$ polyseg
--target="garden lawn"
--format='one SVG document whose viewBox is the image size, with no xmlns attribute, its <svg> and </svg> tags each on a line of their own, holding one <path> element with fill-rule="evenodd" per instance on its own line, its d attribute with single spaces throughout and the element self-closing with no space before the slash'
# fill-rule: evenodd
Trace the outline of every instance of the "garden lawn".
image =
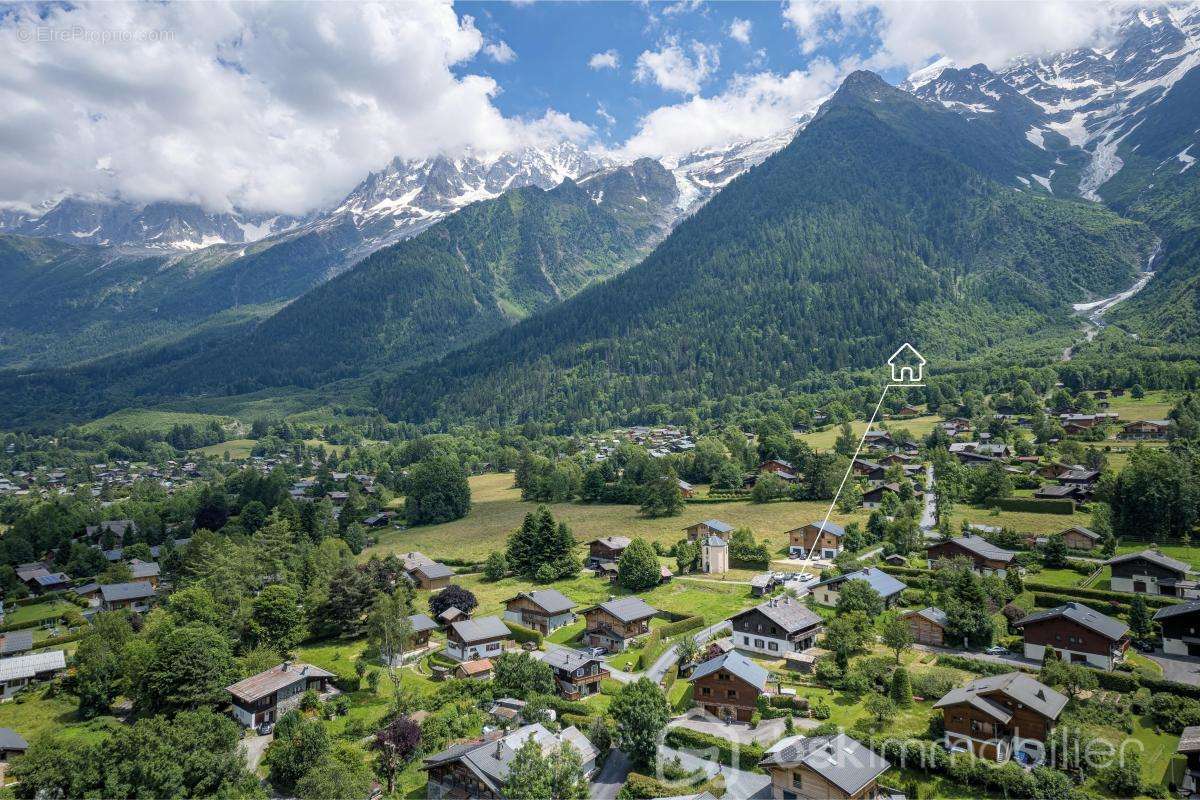
<svg viewBox="0 0 1200 800">
<path fill-rule="evenodd" d="M 225 453 L 228 452 L 231 460 L 248 459 L 257 443 L 256 439 L 233 439 L 227 441 L 199 448 L 191 453 L 213 458 L 223 458 Z"/>
<path fill-rule="evenodd" d="M 883 420 L 883 424 L 890 430 L 906 430 L 913 436 L 920 439 L 928 435 L 942 420 L 938 415 L 924 415 L 907 419 L 891 419 Z M 841 425 L 830 425 L 822 430 L 797 435 L 796 438 L 804 441 L 816 450 L 820 451 L 832 449 L 841 432 Z M 855 420 L 851 422 L 851 427 L 856 437 L 861 438 L 866 428 L 866 420 Z M 880 422 L 876 421 L 875 429 L 880 429 Z"/>
<path fill-rule="evenodd" d="M 652 519 L 640 517 L 637 506 L 594 504 L 562 503 L 550 505 L 555 518 L 569 524 L 581 545 L 593 539 L 613 535 L 642 538 L 651 543 L 659 542 L 668 547 L 682 538 L 684 526 L 710 518 L 720 519 L 736 527 L 749 527 L 758 539 L 766 539 L 772 553 L 786 548 L 786 531 L 823 518 L 828 508 L 828 502 L 784 502 L 760 504 L 740 500 L 720 503 L 688 504 L 680 516 Z M 491 552 L 504 549 L 508 536 L 519 527 L 525 515 L 535 510 L 539 504 L 521 500 L 520 490 L 513 487 L 512 474 L 487 474 L 471 477 L 472 509 L 465 518 L 442 524 L 416 527 L 403 531 L 389 530 L 379 533 L 379 543 L 364 552 L 363 557 L 418 550 L 436 559 L 484 560 Z M 865 524 L 867 514 L 860 510 L 851 515 L 834 514 L 830 520 L 843 524 L 856 520 Z"/>
<path fill-rule="evenodd" d="M 1071 515 L 1046 513 L 1007 511 L 996 512 L 994 509 L 968 506 L 955 506 L 952 516 L 951 529 L 958 530 L 963 521 L 985 525 L 1009 528 L 1020 533 L 1029 533 L 1044 535 L 1061 532 L 1072 526 L 1090 527 L 1091 523 L 1091 514 L 1077 511 Z"/>
<path fill-rule="evenodd" d="M 35 621 L 41 621 L 53 619 L 70 608 L 78 608 L 72 604 L 61 600 L 55 600 L 43 603 L 38 603 L 22 606 L 9 606 L 5 616 L 5 625 L 10 625 Z"/>
<path fill-rule="evenodd" d="M 1043 583 L 1065 588 L 1072 587 L 1077 587 L 1088 577 L 1071 569 L 1060 569 L 1044 568 L 1040 572 L 1026 574 L 1024 577 L 1026 581 L 1037 583 Z"/>
<path fill-rule="evenodd" d="M 1162 390 L 1146 391 L 1145 397 L 1139 400 L 1132 398 L 1128 392 L 1122 397 L 1108 397 L 1109 407 L 1106 411 L 1118 413 L 1120 422 L 1124 423 L 1141 419 L 1163 419 L 1167 417 L 1170 410 L 1182 395 L 1181 393 Z"/>
<path fill-rule="evenodd" d="M 0 704 L 0 727 L 13 729 L 31 743 L 42 734 L 50 732 L 91 741 L 103 738 L 108 727 L 113 724 L 117 724 L 114 717 L 102 717 L 84 722 L 77 715 L 78 699 L 72 695 L 60 690 L 56 696 L 49 696 L 46 687 L 36 686 L 22 692 L 13 700 Z"/>
</svg>

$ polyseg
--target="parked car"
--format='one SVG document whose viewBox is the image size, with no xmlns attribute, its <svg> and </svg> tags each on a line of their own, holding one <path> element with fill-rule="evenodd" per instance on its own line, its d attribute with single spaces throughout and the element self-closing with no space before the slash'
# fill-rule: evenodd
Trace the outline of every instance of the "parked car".
<svg viewBox="0 0 1200 800">
<path fill-rule="evenodd" d="M 263 736 L 270 735 L 273 731 L 274 725 L 270 722 L 263 722 L 258 725 L 257 733 Z"/>
<path fill-rule="evenodd" d="M 608 652 L 606 648 L 600 647 L 592 647 L 585 650 L 586 654 L 590 656 L 596 657 L 605 655 Z"/>
<path fill-rule="evenodd" d="M 986 654 L 996 656 L 1010 655 L 1010 651 L 1004 647 L 995 645 L 986 649 Z"/>
<path fill-rule="evenodd" d="M 1155 649 L 1155 643 L 1149 640 L 1141 639 L 1135 639 L 1132 643 L 1135 649 L 1143 653 L 1152 653 Z"/>
</svg>

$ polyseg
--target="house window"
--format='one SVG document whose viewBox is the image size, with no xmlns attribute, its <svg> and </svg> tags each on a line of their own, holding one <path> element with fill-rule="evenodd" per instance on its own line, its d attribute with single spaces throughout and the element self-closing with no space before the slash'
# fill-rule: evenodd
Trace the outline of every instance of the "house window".
<svg viewBox="0 0 1200 800">
<path fill-rule="evenodd" d="M 757 639 L 757 637 L 754 641 L 754 646 L 757 648 L 761 648 L 765 645 L 762 639 Z"/>
<path fill-rule="evenodd" d="M 743 639 L 745 645 L 750 645 L 750 637 L 748 636 L 744 636 Z"/>
<path fill-rule="evenodd" d="M 711 696 L 711 687 L 702 687 L 701 692 L 702 696 Z"/>
<path fill-rule="evenodd" d="M 733 689 L 729 689 L 727 692 L 727 698 L 732 699 L 737 699 L 737 691 Z"/>
<path fill-rule="evenodd" d="M 777 643 L 773 641 L 767 643 L 768 649 L 772 651 L 776 651 L 779 649 Z"/>
</svg>

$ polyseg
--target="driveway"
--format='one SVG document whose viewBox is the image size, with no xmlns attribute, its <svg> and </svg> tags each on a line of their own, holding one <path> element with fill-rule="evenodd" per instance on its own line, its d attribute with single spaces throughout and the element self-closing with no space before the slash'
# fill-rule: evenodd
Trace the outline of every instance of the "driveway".
<svg viewBox="0 0 1200 800">
<path fill-rule="evenodd" d="M 738 769 L 726 764 L 722 764 L 715 760 L 665 746 L 659 746 L 659 757 L 667 759 L 678 757 L 683 768 L 690 771 L 701 769 L 707 777 L 711 777 L 719 773 L 724 777 L 726 788 L 725 798 L 735 798 L 741 800 L 767 798 L 771 797 L 770 779 L 767 775 Z M 695 794 L 686 787 L 680 787 L 679 795 L 690 795 Z"/>
<path fill-rule="evenodd" d="M 610 671 L 612 678 L 622 683 L 628 683 L 633 682 L 642 677 L 648 677 L 657 683 L 661 683 L 669 669 L 678 659 L 677 647 L 673 645 L 662 653 L 650 668 L 644 671 L 632 672 L 627 672 L 616 669 L 610 664 L 606 664 L 606 668 Z M 694 634 L 693 638 L 699 643 L 706 642 L 717 634 L 722 633 L 730 627 L 730 623 L 726 620 L 707 627 Z M 559 644 L 546 642 L 547 649 L 572 649 Z"/>
<path fill-rule="evenodd" d="M 1020 669 L 1040 669 L 1042 663 L 1016 654 L 1000 655 L 990 655 L 985 653 L 920 644 L 912 644 L 914 650 L 925 652 L 958 656 L 1010 666 Z"/>
<path fill-rule="evenodd" d="M 1162 667 L 1164 679 L 1200 687 L 1200 658 L 1186 656 L 1166 655 L 1157 649 L 1154 654 L 1145 654 L 1149 658 Z"/>
<path fill-rule="evenodd" d="M 670 721 L 667 727 L 682 727 L 741 743 L 757 743 L 767 747 L 786 735 L 786 722 L 784 718 L 762 720 L 757 727 L 751 727 L 748 723 L 740 722 L 726 723 L 698 708 L 692 708 L 682 717 Z M 820 723 L 816 720 L 804 718 L 794 719 L 794 727 L 799 732 L 817 727 Z"/>
<path fill-rule="evenodd" d="M 273 739 L 273 734 L 269 734 L 264 736 L 254 734 L 242 739 L 241 743 L 246 755 L 246 761 L 248 769 L 252 772 L 256 770 L 267 747 Z"/>
<path fill-rule="evenodd" d="M 594 800 L 614 800 L 627 778 L 632 766 L 627 756 L 621 751 L 614 748 L 609 753 L 605 762 L 590 784 L 588 796 Z"/>
</svg>

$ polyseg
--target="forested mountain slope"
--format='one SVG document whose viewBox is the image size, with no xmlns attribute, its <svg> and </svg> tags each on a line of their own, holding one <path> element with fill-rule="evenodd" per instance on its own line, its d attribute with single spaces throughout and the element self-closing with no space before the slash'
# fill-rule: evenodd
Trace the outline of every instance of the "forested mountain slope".
<svg viewBox="0 0 1200 800">
<path fill-rule="evenodd" d="M 958 356 L 1016 332 L 1035 330 L 1075 300 L 1112 291 L 1128 283 L 1151 244 L 1148 230 L 1100 208 L 1015 191 L 988 178 L 986 174 L 1014 174 L 988 165 L 987 152 L 970 120 L 897 90 L 870 73 L 854 73 L 792 144 L 734 183 L 674 232 L 641 265 L 471 349 L 404 373 L 380 387 L 375 400 L 391 416 L 413 420 L 470 418 L 502 423 L 540 416 L 568 425 L 659 403 L 674 407 L 706 407 L 730 396 L 791 384 L 821 371 L 881 364 L 900 341 L 914 339 L 935 356 Z M 1023 154 L 1011 144 L 996 155 L 1000 161 L 1019 160 Z"/>
</svg>

